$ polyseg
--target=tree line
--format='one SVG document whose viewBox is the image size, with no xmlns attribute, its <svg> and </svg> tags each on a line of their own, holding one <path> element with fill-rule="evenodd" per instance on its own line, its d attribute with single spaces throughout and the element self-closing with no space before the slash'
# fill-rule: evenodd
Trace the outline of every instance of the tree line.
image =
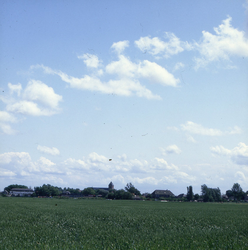
<svg viewBox="0 0 248 250">
<path fill-rule="evenodd" d="M 192 186 L 187 187 L 187 194 L 186 196 L 187 200 L 197 200 L 202 199 L 202 201 L 207 202 L 219 202 L 226 198 L 231 199 L 238 201 L 243 200 L 247 197 L 248 193 L 248 191 L 244 192 L 239 183 L 234 183 L 231 189 L 226 191 L 226 192 L 225 196 L 221 195 L 221 192 L 219 188 L 210 188 L 205 184 L 201 185 L 201 196 L 197 194 L 194 195 Z"/>
<path fill-rule="evenodd" d="M 117 189 L 112 189 L 113 183 L 110 181 L 108 190 L 104 189 L 98 189 L 90 187 L 85 188 L 81 190 L 77 188 L 64 187 L 64 188 L 59 187 L 48 184 L 44 184 L 41 186 L 34 187 L 34 192 L 32 196 L 47 196 L 45 197 L 66 195 L 75 196 L 96 196 L 105 198 L 110 199 L 132 199 L 135 195 L 140 197 L 141 193 L 132 183 L 127 183 L 124 189 L 116 190 Z M 226 191 L 225 195 L 223 196 L 219 188 L 210 188 L 205 184 L 201 185 L 201 195 L 193 193 L 193 189 L 192 186 L 187 187 L 187 193 L 185 197 L 181 199 L 190 201 L 194 200 L 206 202 L 219 202 L 226 198 L 238 201 L 243 200 L 248 196 L 248 191 L 244 192 L 239 183 L 234 183 L 231 189 Z M 29 188 L 24 185 L 13 184 L 3 188 L 9 193 L 12 188 Z M 153 198 L 152 194 L 146 193 L 146 198 Z M 177 198 L 169 197 L 171 201 Z M 160 197 L 163 199 L 164 197 Z"/>
</svg>

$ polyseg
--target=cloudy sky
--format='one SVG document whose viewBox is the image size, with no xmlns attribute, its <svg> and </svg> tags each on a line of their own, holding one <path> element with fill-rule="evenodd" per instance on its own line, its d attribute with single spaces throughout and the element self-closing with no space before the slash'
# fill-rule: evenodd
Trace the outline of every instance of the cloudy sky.
<svg viewBox="0 0 248 250">
<path fill-rule="evenodd" d="M 1 139 L 0 160 L 0 190 L 11 184 L 22 184 L 33 187 L 45 184 L 82 189 L 89 186 L 107 186 L 111 180 L 117 189 L 123 188 L 129 181 L 142 192 L 151 192 L 156 189 L 170 189 L 174 194 L 185 193 L 187 186 L 192 185 L 194 193 L 200 193 L 202 183 L 212 188 L 219 187 L 223 193 L 238 181 L 244 190 L 248 191 L 248 69 L 248 2 L 239 0 L 140 1 L 12 1 L 2 0 L 0 11 L 0 44 L 1 62 L 0 99 L 1 103 L 0 120 Z"/>
</svg>

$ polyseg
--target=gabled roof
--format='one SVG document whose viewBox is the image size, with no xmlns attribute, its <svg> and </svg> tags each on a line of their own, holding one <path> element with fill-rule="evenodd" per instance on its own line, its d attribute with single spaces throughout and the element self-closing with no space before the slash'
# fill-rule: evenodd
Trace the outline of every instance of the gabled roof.
<svg viewBox="0 0 248 250">
<path fill-rule="evenodd" d="M 34 192 L 34 190 L 33 189 L 19 188 L 13 188 L 9 191 L 17 191 L 22 192 L 20 191 L 29 192 Z"/>
<path fill-rule="evenodd" d="M 172 196 L 176 196 L 169 190 L 156 190 L 151 194 L 156 195 L 161 195 Z"/>
</svg>

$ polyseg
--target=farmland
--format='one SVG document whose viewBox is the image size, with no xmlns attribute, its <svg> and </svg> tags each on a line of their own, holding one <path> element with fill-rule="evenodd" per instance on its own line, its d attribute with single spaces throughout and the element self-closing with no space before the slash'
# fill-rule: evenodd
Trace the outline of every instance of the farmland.
<svg viewBox="0 0 248 250">
<path fill-rule="evenodd" d="M 236 203 L 192 203 L 140 201 L 74 199 L 50 199 L 28 198 L 0 198 L 0 249 L 248 249 L 248 204 Z"/>
</svg>

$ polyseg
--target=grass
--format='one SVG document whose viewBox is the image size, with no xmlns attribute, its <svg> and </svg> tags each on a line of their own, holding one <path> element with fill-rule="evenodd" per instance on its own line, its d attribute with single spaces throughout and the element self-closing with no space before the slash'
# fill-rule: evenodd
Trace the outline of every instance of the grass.
<svg viewBox="0 0 248 250">
<path fill-rule="evenodd" d="M 0 198 L 0 249 L 123 249 L 236 249 L 248 249 L 248 204 L 242 204 L 226 203 L 222 204 L 214 203 L 184 203 L 170 202 L 166 203 L 147 201 L 133 201 L 70 199 L 49 199 L 27 198 Z"/>
</svg>

